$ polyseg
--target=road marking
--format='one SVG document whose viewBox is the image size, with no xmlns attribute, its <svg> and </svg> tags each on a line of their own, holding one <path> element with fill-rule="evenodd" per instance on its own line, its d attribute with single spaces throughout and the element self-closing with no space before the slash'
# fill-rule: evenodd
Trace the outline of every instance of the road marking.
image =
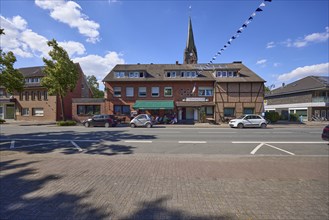
<svg viewBox="0 0 329 220">
<path fill-rule="evenodd" d="M 180 141 L 177 143 L 186 144 L 204 144 L 208 142 L 204 141 Z"/>
<path fill-rule="evenodd" d="M 15 144 L 15 143 L 14 139 L 13 141 L 11 141 L 10 149 L 13 149 Z"/>
<path fill-rule="evenodd" d="M 253 149 L 253 150 L 250 154 L 254 155 L 260 148 L 261 147 L 266 143 L 260 143 L 258 146 Z"/>
<path fill-rule="evenodd" d="M 282 151 L 291 155 L 295 155 L 295 154 L 290 152 L 277 147 L 271 145 L 266 143 L 265 145 L 266 145 L 275 149 Z"/>
<path fill-rule="evenodd" d="M 57 142 L 69 142 L 73 140 L 61 139 L 59 140 L 53 139 L 28 139 L 16 138 L 12 141 L 42 141 Z M 74 140 L 76 142 L 99 142 L 99 140 Z M 9 140 L 7 139 L 1 139 L 4 140 Z"/>
<path fill-rule="evenodd" d="M 45 145 L 47 143 L 41 143 L 37 144 L 25 146 L 15 147 L 16 148 L 24 148 L 37 146 L 41 145 Z"/>
<path fill-rule="evenodd" d="M 142 140 L 127 140 L 123 142 L 127 143 L 152 143 L 152 141 Z"/>
<path fill-rule="evenodd" d="M 80 152 L 84 151 L 73 141 L 71 141 L 71 142 L 79 152 Z"/>
<path fill-rule="evenodd" d="M 204 134 L 209 134 L 207 133 L 212 134 L 234 134 L 238 132 L 199 132 L 197 133 Z"/>
</svg>

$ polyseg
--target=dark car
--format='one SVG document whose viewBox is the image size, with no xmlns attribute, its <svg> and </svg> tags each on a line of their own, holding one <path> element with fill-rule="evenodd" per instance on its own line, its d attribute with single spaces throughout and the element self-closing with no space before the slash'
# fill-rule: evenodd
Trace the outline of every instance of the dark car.
<svg viewBox="0 0 329 220">
<path fill-rule="evenodd" d="M 327 127 L 324 127 L 322 135 L 322 139 L 328 141 L 329 141 L 329 125 L 325 126 Z"/>
<path fill-rule="evenodd" d="M 86 127 L 94 126 L 115 127 L 117 124 L 117 120 L 115 116 L 113 115 L 94 115 L 94 116 L 82 122 L 82 124 Z"/>
</svg>

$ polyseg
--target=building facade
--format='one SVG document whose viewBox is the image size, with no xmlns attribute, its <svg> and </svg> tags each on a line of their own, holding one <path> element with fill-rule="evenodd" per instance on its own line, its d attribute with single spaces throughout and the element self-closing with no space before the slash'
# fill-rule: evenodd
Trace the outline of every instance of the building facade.
<svg viewBox="0 0 329 220">
<path fill-rule="evenodd" d="M 279 113 L 283 119 L 289 119 L 290 114 L 296 114 L 303 117 L 303 120 L 329 120 L 329 77 L 319 76 L 309 76 L 283 86 L 277 89 L 273 90 L 265 96 L 265 111 L 275 111 Z"/>
<path fill-rule="evenodd" d="M 172 115 L 176 116 L 179 122 L 192 121 L 210 121 L 218 123 L 240 115 L 244 113 L 248 113 L 261 114 L 264 110 L 263 102 L 264 100 L 264 80 L 240 62 L 236 62 L 223 64 L 213 64 L 211 68 L 207 65 L 198 63 L 197 51 L 194 40 L 191 18 L 189 18 L 187 43 L 184 52 L 184 64 L 179 64 L 176 60 L 176 64 L 126 64 L 116 65 L 108 75 L 103 80 L 106 89 L 105 106 L 106 111 L 110 114 L 121 115 L 128 117 L 138 113 L 144 112 L 156 116 Z"/>
<path fill-rule="evenodd" d="M 17 69 L 23 74 L 25 81 L 24 89 L 22 92 L 13 94 L 8 98 L 6 94 L 4 94 L 4 88 L 0 94 L 5 97 L 1 99 L 0 116 L 4 119 L 23 121 L 56 121 L 61 120 L 62 116 L 59 97 L 49 95 L 47 89 L 41 86 L 41 79 L 45 76 L 42 70 L 45 67 L 29 67 L 27 68 L 23 68 Z M 88 85 L 84 74 L 79 64 L 76 64 L 79 72 L 79 78 L 75 89 L 64 97 L 64 112 L 66 119 L 72 119 L 72 98 L 87 98 L 93 96 Z"/>
</svg>

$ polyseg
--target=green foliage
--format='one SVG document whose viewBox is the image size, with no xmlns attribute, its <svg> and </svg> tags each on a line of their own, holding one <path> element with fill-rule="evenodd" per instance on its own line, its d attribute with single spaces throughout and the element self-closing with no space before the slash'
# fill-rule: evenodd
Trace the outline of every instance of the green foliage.
<svg viewBox="0 0 329 220">
<path fill-rule="evenodd" d="M 0 124 L 2 124 L 6 122 L 4 119 L 0 119 Z"/>
<path fill-rule="evenodd" d="M 87 80 L 88 84 L 92 91 L 94 99 L 95 98 L 104 98 L 104 91 L 100 91 L 99 88 L 99 83 L 97 81 L 96 77 L 93 75 L 89 76 L 87 76 Z"/>
<path fill-rule="evenodd" d="M 59 121 L 55 124 L 57 124 L 57 126 L 75 126 L 77 124 L 76 121 Z"/>
<path fill-rule="evenodd" d="M 69 91 L 73 91 L 76 86 L 77 82 L 79 78 L 79 73 L 76 65 L 70 59 L 67 52 L 63 48 L 59 46 L 55 39 L 47 42 L 48 46 L 53 48 L 49 53 L 50 59 L 43 58 L 45 65 L 45 69 L 43 70 L 45 74 L 41 81 L 41 85 L 47 88 L 50 95 L 56 95 L 60 96 L 61 100 L 61 104 L 62 114 L 63 119 L 65 122 L 64 106 L 64 102 L 63 98 L 66 96 Z"/>
<path fill-rule="evenodd" d="M 265 112 L 265 119 L 272 121 L 270 122 L 273 123 L 277 122 L 280 118 L 280 116 L 278 112 L 274 112 L 270 111 L 272 112 Z"/>
<path fill-rule="evenodd" d="M 290 121 L 298 121 L 299 116 L 297 115 L 299 114 L 290 114 Z"/>
<path fill-rule="evenodd" d="M 4 86 L 7 92 L 8 93 L 13 94 L 15 90 L 19 92 L 23 90 L 24 84 L 25 84 L 23 75 L 16 69 L 13 66 L 16 61 L 16 58 L 14 54 L 10 50 L 7 54 L 1 50 L 0 51 L 0 86 Z"/>
</svg>

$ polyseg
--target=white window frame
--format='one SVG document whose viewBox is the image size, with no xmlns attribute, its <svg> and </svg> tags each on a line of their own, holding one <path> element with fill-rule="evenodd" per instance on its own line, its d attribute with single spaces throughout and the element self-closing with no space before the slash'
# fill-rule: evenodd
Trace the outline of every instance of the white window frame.
<svg viewBox="0 0 329 220">
<path fill-rule="evenodd" d="M 152 88 L 151 92 L 151 96 L 154 97 L 159 97 L 160 93 L 160 91 L 159 87 L 152 87 L 151 90 Z M 157 96 L 156 94 L 157 92 Z"/>
<path fill-rule="evenodd" d="M 22 116 L 29 116 L 29 108 L 22 108 L 21 115 Z"/>
<path fill-rule="evenodd" d="M 138 97 L 146 97 L 147 95 L 147 91 L 146 87 L 139 87 L 138 90 Z M 142 95 L 144 94 L 145 92 L 145 95 Z M 143 94 L 141 94 L 142 92 Z"/>
<path fill-rule="evenodd" d="M 169 78 L 176 78 L 176 72 L 174 71 L 167 71 L 166 73 L 166 77 Z M 168 75 L 169 75 L 169 76 L 168 77 Z"/>
<path fill-rule="evenodd" d="M 164 96 L 167 97 L 172 97 L 173 95 L 173 88 L 171 87 L 165 87 L 164 90 Z M 166 95 L 166 90 L 171 90 L 171 94 L 170 95 Z"/>
<path fill-rule="evenodd" d="M 134 97 L 134 87 L 126 87 L 126 97 Z"/>
<path fill-rule="evenodd" d="M 42 108 L 32 108 L 32 115 L 37 117 L 41 117 L 44 116 L 44 109 Z"/>
<path fill-rule="evenodd" d="M 198 96 L 209 96 L 207 97 L 213 96 L 213 88 L 211 87 L 199 87 L 198 90 Z M 201 91 L 204 91 L 204 95 L 201 94 Z"/>
<path fill-rule="evenodd" d="M 113 96 L 116 97 L 121 97 L 121 87 L 113 87 Z M 120 94 L 115 94 L 118 92 L 120 92 Z"/>
<path fill-rule="evenodd" d="M 125 78 L 125 72 L 115 72 L 115 78 Z"/>
</svg>

